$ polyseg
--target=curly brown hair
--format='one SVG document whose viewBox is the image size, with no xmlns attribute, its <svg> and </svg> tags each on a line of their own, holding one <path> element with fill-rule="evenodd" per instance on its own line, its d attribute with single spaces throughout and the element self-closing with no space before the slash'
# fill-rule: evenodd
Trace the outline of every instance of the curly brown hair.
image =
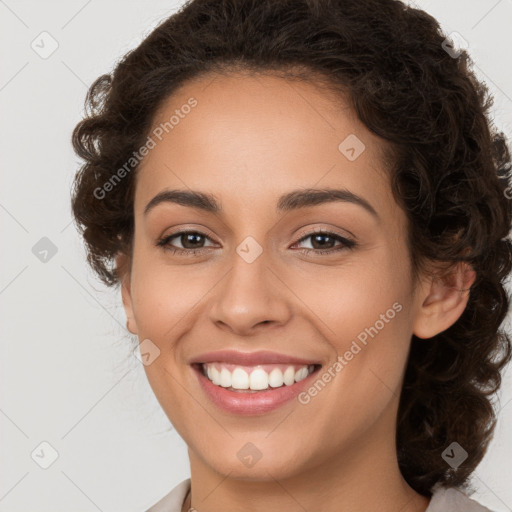
<svg viewBox="0 0 512 512">
<path fill-rule="evenodd" d="M 430 497 L 432 485 L 468 487 L 468 477 L 483 457 L 497 422 L 492 399 L 501 384 L 501 371 L 511 358 L 511 341 L 501 327 L 510 303 L 503 284 L 512 269 L 512 245 L 508 237 L 511 225 L 511 202 L 509 198 L 511 159 L 505 136 L 494 128 L 488 113 L 494 99 L 471 70 L 472 61 L 466 52 L 447 52 L 446 40 L 437 21 L 425 12 L 391 0 L 191 0 L 163 22 L 136 48 L 120 59 L 112 73 L 102 75 L 91 85 L 85 101 L 86 117 L 76 126 L 72 138 L 74 150 L 85 162 L 75 177 L 71 208 L 88 250 L 88 262 L 107 285 L 118 285 L 123 270 L 115 267 L 116 254 L 131 254 L 134 224 L 133 205 L 137 165 L 103 197 L 97 193 L 145 142 L 156 110 L 175 91 L 189 80 L 210 73 L 243 70 L 278 73 L 304 80 L 323 80 L 326 86 L 348 95 L 352 107 L 369 130 L 386 140 L 393 194 L 409 219 L 408 241 L 415 277 L 428 261 L 450 266 L 465 261 L 477 272 L 465 311 L 452 327 L 426 341 L 413 336 L 400 402 L 396 435 L 399 466 L 404 478 L 416 492 Z M 442 458 L 443 450 L 455 440 L 469 453 L 466 461 L 454 470 Z"/>
</svg>

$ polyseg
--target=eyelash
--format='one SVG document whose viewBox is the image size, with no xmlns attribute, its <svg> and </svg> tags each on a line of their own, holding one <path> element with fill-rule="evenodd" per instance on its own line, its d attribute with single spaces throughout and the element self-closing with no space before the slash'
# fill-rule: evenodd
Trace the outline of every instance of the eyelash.
<svg viewBox="0 0 512 512">
<path fill-rule="evenodd" d="M 292 245 L 295 245 L 314 235 L 325 235 L 337 241 L 341 241 L 341 245 L 327 250 L 315 249 L 300 249 L 297 251 L 303 254 L 308 254 L 312 252 L 319 255 L 325 255 L 347 250 L 354 249 L 358 244 L 353 240 L 344 237 L 335 233 L 324 230 L 315 230 L 305 234 Z M 173 254 L 182 254 L 186 256 L 192 256 L 203 253 L 206 248 L 205 247 L 197 249 L 183 249 L 174 247 L 170 245 L 170 240 L 171 240 L 182 235 L 191 234 L 195 234 L 210 239 L 210 237 L 203 233 L 198 231 L 191 230 L 189 231 L 181 231 L 164 237 L 158 240 L 156 245 Z"/>
</svg>

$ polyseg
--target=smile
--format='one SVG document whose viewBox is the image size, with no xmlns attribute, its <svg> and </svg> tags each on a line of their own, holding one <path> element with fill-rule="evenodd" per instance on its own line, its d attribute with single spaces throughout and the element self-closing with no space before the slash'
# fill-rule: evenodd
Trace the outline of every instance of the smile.
<svg viewBox="0 0 512 512">
<path fill-rule="evenodd" d="M 267 414 L 287 404 L 291 404 L 303 390 L 312 384 L 322 366 L 321 362 L 317 360 L 304 359 L 289 355 L 265 351 L 246 353 L 233 350 L 222 350 L 198 355 L 189 362 L 206 400 L 223 412 L 243 416 L 255 416 Z"/>
<path fill-rule="evenodd" d="M 216 362 L 214 363 L 204 363 L 200 365 L 203 374 L 215 385 L 232 391 L 245 392 L 249 393 L 290 386 L 307 378 L 315 369 L 315 364 L 305 365 L 281 364 L 266 364 L 251 366 L 243 366 L 231 364 L 223 362 Z"/>
</svg>

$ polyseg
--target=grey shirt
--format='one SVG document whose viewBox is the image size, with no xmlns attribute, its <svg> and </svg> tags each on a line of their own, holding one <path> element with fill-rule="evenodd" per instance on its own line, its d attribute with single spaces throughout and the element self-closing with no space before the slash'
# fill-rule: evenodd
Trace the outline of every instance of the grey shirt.
<svg viewBox="0 0 512 512">
<path fill-rule="evenodd" d="M 429 505 L 425 512 L 493 512 L 481 505 L 456 488 L 445 488 L 437 486 L 433 490 L 433 494 Z M 181 512 L 184 500 L 190 487 L 190 478 L 183 481 L 179 484 L 166 495 L 145 512 Z"/>
</svg>

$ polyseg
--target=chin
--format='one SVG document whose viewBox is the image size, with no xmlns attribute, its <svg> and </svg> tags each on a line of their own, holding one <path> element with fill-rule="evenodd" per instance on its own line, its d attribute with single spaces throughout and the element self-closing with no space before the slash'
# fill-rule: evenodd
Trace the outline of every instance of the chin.
<svg viewBox="0 0 512 512">
<path fill-rule="evenodd" d="M 301 450 L 300 445 L 293 450 L 291 445 L 286 446 L 292 453 L 283 453 L 278 447 L 270 446 L 265 447 L 258 453 L 255 448 L 249 444 L 244 442 L 240 443 L 237 442 L 232 452 L 236 452 L 235 457 L 231 456 L 227 457 L 227 450 L 231 451 L 229 444 L 225 451 L 216 455 L 210 454 L 204 460 L 214 471 L 218 473 L 233 479 L 245 481 L 256 481 L 267 482 L 290 478 L 297 474 L 305 462 L 298 461 L 296 455 Z"/>
</svg>

